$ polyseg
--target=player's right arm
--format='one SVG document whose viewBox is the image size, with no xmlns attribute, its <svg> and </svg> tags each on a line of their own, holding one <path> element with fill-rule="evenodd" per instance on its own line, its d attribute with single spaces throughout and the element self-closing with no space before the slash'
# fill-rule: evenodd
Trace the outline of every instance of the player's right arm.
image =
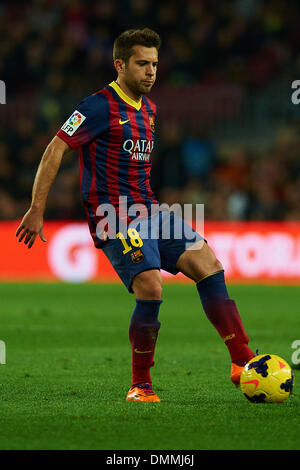
<svg viewBox="0 0 300 470">
<path fill-rule="evenodd" d="M 43 218 L 46 206 L 47 198 L 60 166 L 64 154 L 68 152 L 71 148 L 66 142 L 56 135 L 48 145 L 43 155 L 36 174 L 32 191 L 32 201 L 29 209 L 24 216 L 16 232 L 16 237 L 20 236 L 18 240 L 20 243 L 24 238 L 24 243 L 28 244 L 28 248 L 31 248 L 38 234 L 43 242 L 47 242 L 43 232 Z"/>
<path fill-rule="evenodd" d="M 43 231 L 43 217 L 49 192 L 60 166 L 63 155 L 68 151 L 72 149 L 76 149 L 93 140 L 100 134 L 108 130 L 110 125 L 109 114 L 109 104 L 107 99 L 102 93 L 96 93 L 83 100 L 57 133 L 47 147 L 42 158 L 33 184 L 32 199 L 31 206 L 24 216 L 23 219 L 16 232 L 19 242 L 23 241 L 31 248 L 38 234 L 42 241 L 46 241 Z"/>
</svg>

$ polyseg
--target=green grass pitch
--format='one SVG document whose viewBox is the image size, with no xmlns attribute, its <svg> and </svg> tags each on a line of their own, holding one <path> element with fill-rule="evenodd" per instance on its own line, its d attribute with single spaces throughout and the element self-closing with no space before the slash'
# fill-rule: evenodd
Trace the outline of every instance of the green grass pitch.
<svg viewBox="0 0 300 470">
<path fill-rule="evenodd" d="M 6 343 L 6 365 L 0 365 L 0 410 L 1 416 L 0 449 L 37 449 L 176 450 L 217 449 L 299 449 L 300 445 L 300 370 L 295 370 L 294 394 L 284 404 L 255 404 L 248 402 L 239 389 L 234 387 L 229 380 L 230 362 L 227 349 L 203 313 L 197 292 L 193 284 L 165 284 L 160 316 L 161 325 L 152 375 L 153 387 L 161 397 L 162 403 L 132 403 L 124 401 L 131 380 L 131 361 L 128 334 L 128 326 L 135 299 L 122 285 L 75 284 L 27 284 L 1 283 L 0 288 L 0 339 Z M 253 349 L 259 348 L 259 353 L 274 353 L 284 358 L 291 364 L 292 342 L 299 337 L 299 312 L 300 286 L 243 286 L 231 285 L 229 289 L 230 296 L 237 301 Z"/>
</svg>

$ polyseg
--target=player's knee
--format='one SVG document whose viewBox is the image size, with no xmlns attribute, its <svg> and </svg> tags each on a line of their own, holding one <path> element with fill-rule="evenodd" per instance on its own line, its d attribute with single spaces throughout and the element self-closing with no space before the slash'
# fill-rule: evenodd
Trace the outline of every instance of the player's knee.
<svg viewBox="0 0 300 470">
<path fill-rule="evenodd" d="M 200 255 L 201 259 L 199 264 L 200 264 L 206 276 L 207 275 L 208 275 L 218 271 L 223 270 L 223 268 L 222 264 L 217 258 L 214 252 L 210 247 L 206 245 L 204 249 Z"/>
<path fill-rule="evenodd" d="M 213 255 L 214 256 L 211 256 L 204 262 L 202 268 L 204 276 L 205 275 L 209 275 L 217 272 L 223 270 L 223 266 L 221 262 Z"/>
<path fill-rule="evenodd" d="M 177 265 L 178 269 L 186 275 L 192 279 L 197 282 L 206 276 L 210 275 L 216 272 L 223 270 L 222 263 L 217 259 L 215 254 L 213 250 L 208 246 L 204 245 L 202 249 L 195 251 L 191 250 L 187 250 L 182 256 Z"/>
<path fill-rule="evenodd" d="M 162 280 L 159 271 L 154 271 L 146 271 L 139 274 L 135 277 L 132 286 L 133 291 L 138 299 L 149 300 L 161 300 L 162 292 Z"/>
<path fill-rule="evenodd" d="M 143 290 L 143 294 L 145 298 L 148 298 L 152 300 L 161 300 L 162 294 L 162 288 L 160 284 L 156 282 L 151 282 L 146 284 Z"/>
<path fill-rule="evenodd" d="M 158 283 L 152 282 L 148 282 L 142 286 L 137 286 L 133 287 L 133 290 L 137 298 L 141 300 L 161 300 L 162 294 L 162 287 Z"/>
<path fill-rule="evenodd" d="M 212 272 L 216 272 L 224 269 L 222 263 L 216 258 L 215 258 L 212 263 L 212 267 L 211 265 Z"/>
</svg>

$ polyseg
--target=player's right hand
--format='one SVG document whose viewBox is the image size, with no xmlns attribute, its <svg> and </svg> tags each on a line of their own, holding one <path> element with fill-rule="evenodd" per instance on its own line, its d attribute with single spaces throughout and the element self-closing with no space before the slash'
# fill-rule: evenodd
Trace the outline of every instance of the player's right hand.
<svg viewBox="0 0 300 470">
<path fill-rule="evenodd" d="M 31 248 L 35 241 L 38 234 L 43 242 L 47 241 L 44 235 L 43 230 L 43 216 L 32 209 L 29 209 L 24 216 L 21 223 L 18 228 L 16 232 L 16 237 L 20 236 L 19 237 L 18 242 L 22 242 L 25 236 L 24 244 L 28 244 L 28 248 Z"/>
</svg>

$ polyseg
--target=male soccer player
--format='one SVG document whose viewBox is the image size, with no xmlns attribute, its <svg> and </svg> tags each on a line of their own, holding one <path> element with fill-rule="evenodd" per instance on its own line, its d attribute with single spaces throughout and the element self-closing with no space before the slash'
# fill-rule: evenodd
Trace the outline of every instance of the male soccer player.
<svg viewBox="0 0 300 470">
<path fill-rule="evenodd" d="M 79 157 L 81 192 L 92 238 L 96 247 L 102 249 L 129 291 L 135 294 L 136 304 L 129 326 L 132 360 L 132 384 L 127 396 L 127 401 L 160 402 L 159 398 L 153 390 L 150 369 L 154 364 L 154 351 L 160 325 L 158 317 L 162 293 L 161 267 L 174 275 L 180 271 L 195 282 L 205 313 L 220 335 L 228 348 L 231 359 L 231 381 L 238 386 L 242 368 L 254 355 L 248 344 L 249 339 L 245 331 L 235 302 L 229 298 L 224 278 L 223 268 L 212 250 L 199 234 L 175 215 L 161 211 L 149 211 L 158 205 L 150 186 L 151 155 L 155 130 L 156 105 L 146 96 L 150 91 L 156 79 L 160 41 L 159 34 L 148 28 L 124 31 L 115 41 L 113 51 L 114 64 L 117 74 L 117 79 L 104 88 L 83 100 L 46 148 L 42 158 L 33 185 L 32 202 L 15 235 L 30 248 L 38 235 L 46 242 L 43 230 L 43 216 L 49 191 L 59 168 L 63 155 L 71 149 L 79 149 Z M 134 220 L 124 209 L 130 208 L 133 204 L 138 204 L 141 209 L 140 215 L 156 236 L 145 237 L 137 228 L 127 228 L 126 222 Z M 105 218 L 103 207 L 114 207 L 116 214 L 116 224 Z M 164 224 L 169 224 L 170 234 L 168 238 L 162 236 Z M 181 238 L 174 237 L 174 228 L 184 228 Z"/>
</svg>

